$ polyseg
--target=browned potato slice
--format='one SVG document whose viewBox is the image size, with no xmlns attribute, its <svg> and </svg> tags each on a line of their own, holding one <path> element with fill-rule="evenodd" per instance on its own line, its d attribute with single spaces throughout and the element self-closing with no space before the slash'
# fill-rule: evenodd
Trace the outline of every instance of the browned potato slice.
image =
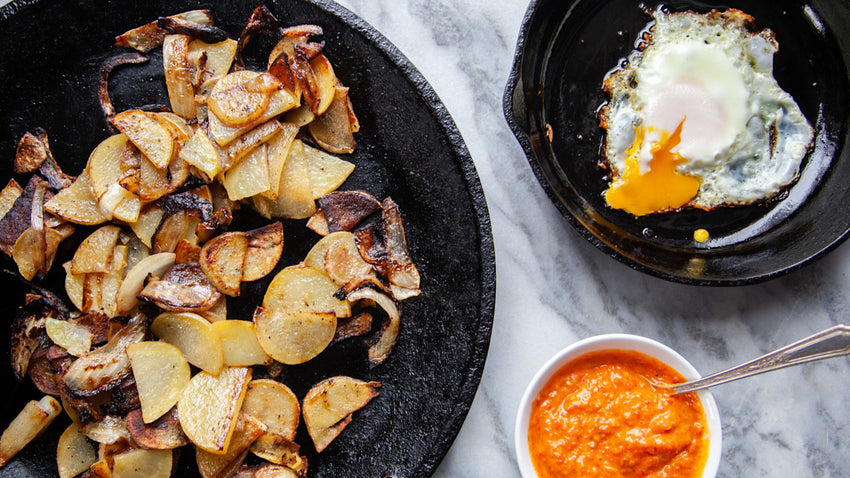
<svg viewBox="0 0 850 478">
<path fill-rule="evenodd" d="M 292 146 L 294 140 L 299 130 L 299 126 L 292 123 L 282 123 L 282 129 L 267 143 L 268 147 L 267 155 L 268 159 L 269 175 L 269 189 L 262 194 L 274 202 L 278 198 L 281 177 L 286 159 Z"/>
<path fill-rule="evenodd" d="M 281 87 L 280 82 L 273 76 L 267 73 L 262 73 L 254 78 L 229 89 L 214 92 L 206 99 L 210 111 L 228 126 L 241 126 L 260 117 L 268 106 L 271 95 Z"/>
<path fill-rule="evenodd" d="M 313 195 L 314 199 L 317 199 L 332 191 L 336 190 L 347 178 L 353 171 L 355 167 L 352 163 L 345 161 L 310 146 L 304 145 L 304 152 L 309 172 Z"/>
<path fill-rule="evenodd" d="M 334 99 L 326 111 L 314 119 L 308 126 L 310 132 L 317 144 L 324 149 L 333 153 L 342 154 L 353 152 L 356 143 L 353 136 L 352 126 L 349 115 L 350 109 L 350 103 L 348 97 L 348 87 L 336 86 Z"/>
<path fill-rule="evenodd" d="M 177 264 L 166 272 L 160 280 L 150 280 L 139 295 L 138 298 L 150 301 L 163 310 L 178 312 L 195 312 L 211 308 L 220 298 L 221 294 L 212 286 L 196 261 L 188 264 Z M 180 255 L 175 252 L 175 256 L 179 262 Z"/>
<path fill-rule="evenodd" d="M 92 338 L 93 334 L 88 328 L 73 321 L 69 320 L 61 320 L 48 317 L 45 323 L 45 329 L 48 336 L 55 344 L 63 348 L 72 355 L 78 357 L 87 353 L 91 348 Z"/>
<path fill-rule="evenodd" d="M 102 223 L 109 219 L 98 210 L 97 201 L 92 193 L 88 167 L 85 168 L 70 187 L 61 190 L 43 206 L 45 210 L 67 221 L 83 225 L 94 225 Z"/>
<path fill-rule="evenodd" d="M 324 55 L 319 54 L 309 62 L 313 70 L 318 88 L 319 96 L 319 102 L 315 114 L 320 115 L 324 113 L 332 103 L 334 99 L 337 80 L 330 62 Z"/>
<path fill-rule="evenodd" d="M 234 201 L 249 197 L 268 191 L 270 187 L 269 176 L 269 167 L 266 144 L 262 144 L 246 155 L 237 163 L 224 172 L 221 179 L 221 183 L 225 188 L 230 199 Z"/>
<path fill-rule="evenodd" d="M 221 170 L 221 160 L 217 150 L 204 129 L 198 128 L 195 133 L 183 146 L 178 157 L 196 168 L 207 177 L 203 178 L 209 183 L 218 175 Z"/>
<path fill-rule="evenodd" d="M 306 476 L 306 468 L 307 464 L 305 458 L 299 455 L 299 445 L 293 441 L 279 435 L 271 433 L 266 433 L 257 439 L 251 446 L 250 451 L 257 456 L 265 460 L 278 465 L 283 465 L 291 472 L 298 472 L 298 475 L 292 475 L 286 474 L 282 476 Z"/>
<path fill-rule="evenodd" d="M 351 315 L 351 310 L 349 304 L 336 298 L 334 294 L 338 288 L 323 272 L 308 266 L 289 266 L 280 271 L 271 282 L 263 299 L 263 307 L 267 309 L 323 311 L 335 313 L 336 317 L 347 317 Z"/>
<path fill-rule="evenodd" d="M 14 179 L 10 179 L 7 184 L 0 193 L 0 219 L 2 219 L 11 209 L 17 199 L 21 196 L 23 189 Z"/>
<path fill-rule="evenodd" d="M 136 409 L 127 414 L 126 423 L 128 429 L 134 442 L 147 449 L 157 449 L 170 450 L 186 445 L 190 442 L 183 432 L 176 414 L 176 408 L 172 407 L 168 412 L 158 419 L 148 424 L 144 423 L 142 408 Z"/>
<path fill-rule="evenodd" d="M 233 142 L 221 150 L 220 155 L 222 163 L 222 171 L 226 171 L 235 165 L 262 144 L 270 140 L 282 128 L 281 123 L 277 120 L 273 119 L 259 125 L 240 136 L 238 141 Z"/>
<path fill-rule="evenodd" d="M 221 235 L 207 242 L 201 250 L 200 265 L 212 284 L 222 293 L 231 296 L 238 296 L 240 292 L 240 285 L 242 278 L 242 269 L 250 240 L 244 232 L 230 232 Z"/>
<path fill-rule="evenodd" d="M 113 457 L 113 461 L 112 478 L 170 478 L 173 466 L 173 454 L 171 450 L 160 450 L 130 449 Z"/>
<path fill-rule="evenodd" d="M 322 210 L 318 209 L 309 219 L 306 225 L 308 229 L 312 230 L 312 231 L 321 236 L 325 236 L 330 234 L 329 225 L 325 216 Z"/>
<path fill-rule="evenodd" d="M 212 323 L 212 327 L 217 333 L 222 344 L 225 366 L 249 366 L 263 364 L 272 364 L 272 359 L 265 352 L 259 343 L 252 322 L 241 320 L 220 320 Z"/>
<path fill-rule="evenodd" d="M 326 236 L 318 242 L 305 257 L 304 264 L 324 271 L 333 282 L 339 286 L 343 286 L 353 278 L 376 277 L 372 267 L 362 258 L 356 244 L 354 234 L 346 231 L 339 231 Z"/>
<path fill-rule="evenodd" d="M 113 120 L 113 124 L 159 169 L 163 170 L 167 168 L 171 160 L 174 149 L 174 142 L 170 131 L 154 118 L 152 114 L 137 110 L 129 110 L 117 114 Z"/>
<path fill-rule="evenodd" d="M 305 424 L 318 452 L 323 451 L 330 443 L 351 421 L 353 413 L 362 408 L 380 394 L 376 389 L 381 386 L 380 382 L 366 382 L 349 377 L 339 376 L 327 379 L 313 386 L 304 398 L 302 407 Z"/>
<path fill-rule="evenodd" d="M 333 312 L 319 312 L 277 309 L 268 309 L 258 308 L 254 315 L 254 326 L 258 341 L 267 354 L 281 363 L 291 365 L 303 363 L 313 358 L 323 351 L 332 341 L 336 327 L 336 317 Z"/>
<path fill-rule="evenodd" d="M 327 235 L 318 241 L 307 254 L 303 262 L 306 265 L 322 271 L 324 271 L 324 265 L 326 252 L 330 245 L 339 241 L 348 240 L 355 241 L 354 234 L 347 231 L 337 231 Z"/>
<path fill-rule="evenodd" d="M 50 268 L 60 242 L 70 235 L 67 229 L 63 228 L 61 230 L 48 228 L 44 229 L 43 255 L 39 256 L 38 251 L 39 235 L 31 228 L 27 228 L 17 239 L 12 249 L 12 256 L 22 277 L 30 281 L 38 274 L 45 274 Z"/>
<path fill-rule="evenodd" d="M 124 147 L 128 140 L 127 136 L 123 134 L 116 134 L 102 141 L 92 152 L 89 157 L 86 169 L 88 170 L 91 189 L 92 194 L 96 200 L 100 201 L 101 198 L 112 185 L 117 183 L 122 174 L 121 169 L 121 155 Z"/>
<path fill-rule="evenodd" d="M 297 396 L 285 385 L 272 379 L 259 379 L 250 381 L 242 408 L 243 412 L 260 420 L 267 428 L 267 433 L 276 434 L 288 440 L 294 440 L 300 417 L 300 406 Z"/>
<path fill-rule="evenodd" d="M 244 262 L 242 277 L 242 281 L 252 281 L 262 278 L 272 271 L 277 264 L 283 251 L 284 233 L 283 226 L 279 221 L 245 233 L 249 240 Z"/>
<path fill-rule="evenodd" d="M 66 292 L 73 305 L 79 310 L 82 310 L 83 306 L 83 299 L 85 278 L 85 274 L 71 274 L 70 270 L 71 260 L 62 265 L 66 272 L 65 280 L 64 283 Z"/>
<path fill-rule="evenodd" d="M 228 126 L 214 114 L 208 116 L 210 137 L 220 146 L 226 146 L 256 126 L 264 123 L 299 104 L 298 98 L 290 92 L 281 88 L 272 94 L 264 111 L 258 118 L 238 127 Z M 213 88 L 210 94 L 214 94 L 229 89 L 256 78 L 260 73 L 247 70 L 232 72 L 220 79 Z"/>
<path fill-rule="evenodd" d="M 283 117 L 286 122 L 295 124 L 300 127 L 307 125 L 315 119 L 315 116 L 310 108 L 310 104 L 304 103 L 299 107 L 286 112 Z"/>
<path fill-rule="evenodd" d="M 266 428 L 263 423 L 251 416 L 241 412 L 231 440 L 224 454 L 209 452 L 199 448 L 196 453 L 196 459 L 199 471 L 204 478 L 223 478 L 232 475 L 245 459 L 248 449 L 253 441 L 263 435 Z"/>
<path fill-rule="evenodd" d="M 156 277 L 160 277 L 169 269 L 174 265 L 175 258 L 175 254 L 171 253 L 160 253 L 151 255 L 141 260 L 131 269 L 127 273 L 122 282 L 116 296 L 116 312 L 120 314 L 130 311 L 138 302 L 137 296 L 143 289 L 145 280 L 150 276 Z"/>
<path fill-rule="evenodd" d="M 166 111 L 154 113 L 153 118 L 155 119 L 170 129 L 174 138 L 181 145 L 190 139 L 193 134 L 193 129 L 189 126 L 184 118 L 174 113 Z"/>
<path fill-rule="evenodd" d="M 178 414 L 181 425 L 188 438 L 197 446 L 209 452 L 223 454 L 228 447 L 234 431 L 237 419 L 251 375 L 251 369 L 242 367 L 227 367 L 217 376 L 201 371 L 192 378 L 178 402 Z"/>
<path fill-rule="evenodd" d="M 0 466 L 4 466 L 19 451 L 35 438 L 58 416 L 62 409 L 60 403 L 54 398 L 50 396 L 45 396 L 41 400 L 28 402 L 21 411 L 3 432 L 0 438 Z"/>
<path fill-rule="evenodd" d="M 210 44 L 194 38 L 189 45 L 189 53 L 190 58 L 194 52 L 204 52 L 206 56 L 205 72 L 211 77 L 217 77 L 227 74 L 231 67 L 237 48 L 237 42 L 231 38 L 217 43 Z"/>
<path fill-rule="evenodd" d="M 245 468 L 244 475 L 240 472 L 235 478 L 245 478 L 249 477 L 254 478 L 297 478 L 305 476 L 286 466 L 275 464 L 268 464 L 258 465 Z"/>
<path fill-rule="evenodd" d="M 154 201 L 174 191 L 180 185 L 176 184 L 172 184 L 170 168 L 161 169 L 145 156 L 141 154 L 140 158 L 138 198 L 145 203 Z"/>
<path fill-rule="evenodd" d="M 190 367 L 180 350 L 174 345 L 164 342 L 139 342 L 126 347 L 138 391 L 144 423 L 151 423 L 167 413 L 177 402 L 190 380 Z"/>
<path fill-rule="evenodd" d="M 89 467 L 97 461 L 97 455 L 95 447 L 90 444 L 85 435 L 78 424 L 72 423 L 62 434 L 59 439 L 57 447 L 57 466 L 60 478 L 72 478 L 89 469 Z"/>
<path fill-rule="evenodd" d="M 120 228 L 113 225 L 107 225 L 98 229 L 86 238 L 79 246 L 72 260 L 71 264 L 70 271 L 75 274 L 98 272 L 103 273 L 109 272 L 113 255 L 112 251 L 117 243 Z"/>
<path fill-rule="evenodd" d="M 219 375 L 224 365 L 224 356 L 221 342 L 215 330 L 209 322 L 197 314 L 186 312 L 167 312 L 159 315 L 151 325 L 151 331 L 162 340 L 177 347 L 189 363 L 214 375 Z"/>
<path fill-rule="evenodd" d="M 131 228 L 141 242 L 149 248 L 152 247 L 152 239 L 162 221 L 164 214 L 164 210 L 158 206 L 152 204 L 147 206 L 141 211 L 137 221 L 131 225 Z"/>
<path fill-rule="evenodd" d="M 303 144 L 300 140 L 295 140 L 284 164 L 278 188 L 278 197 L 276 201 L 272 201 L 265 197 L 259 196 L 254 196 L 254 208 L 265 217 L 281 217 L 293 219 L 301 219 L 309 217 L 315 212 L 316 208 L 312 192 L 312 186 L 310 182 L 309 170 L 304 155 Z"/>
<path fill-rule="evenodd" d="M 163 40 L 163 66 L 169 98 L 173 111 L 184 118 L 191 119 L 195 118 L 194 89 L 191 82 L 191 68 L 188 55 L 191 37 L 184 35 L 167 35 Z M 157 165 L 161 163 L 154 161 Z"/>
</svg>

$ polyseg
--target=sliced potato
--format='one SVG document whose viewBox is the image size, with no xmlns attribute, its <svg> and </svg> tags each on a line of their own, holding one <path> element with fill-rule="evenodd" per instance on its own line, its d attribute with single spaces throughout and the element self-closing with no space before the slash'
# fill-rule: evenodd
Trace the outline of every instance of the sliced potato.
<svg viewBox="0 0 850 478">
<path fill-rule="evenodd" d="M 312 147 L 304 144 L 304 153 L 308 168 L 311 184 L 314 199 L 318 199 L 328 193 L 335 190 L 345 181 L 355 168 L 354 164 L 343 160 Z"/>
<path fill-rule="evenodd" d="M 208 310 L 199 312 L 197 313 L 210 322 L 213 323 L 220 321 L 227 320 L 227 303 L 226 296 L 222 295 L 216 304 Z"/>
<path fill-rule="evenodd" d="M 280 180 L 287 157 L 297 134 L 299 130 L 299 126 L 292 123 L 282 123 L 281 131 L 279 132 L 267 143 L 268 147 L 267 155 L 269 172 L 269 189 L 262 194 L 274 202 L 277 198 L 279 193 Z"/>
<path fill-rule="evenodd" d="M 28 402 L 21 411 L 3 432 L 0 438 L 0 466 L 4 466 L 22 449 L 42 432 L 59 414 L 62 410 L 61 404 L 54 398 L 50 396 L 45 396 L 41 400 Z"/>
<path fill-rule="evenodd" d="M 131 225 L 131 228 L 141 242 L 150 249 L 152 246 L 152 239 L 160 224 L 165 213 L 163 209 L 155 205 L 149 205 L 141 210 L 137 221 Z"/>
<path fill-rule="evenodd" d="M 145 281 L 149 276 L 160 277 L 175 264 L 175 254 L 171 253 L 157 253 L 149 256 L 141 260 L 131 269 L 127 273 L 119 288 L 116 298 L 116 313 L 124 313 L 130 311 L 138 302 L 137 296 L 143 289 Z"/>
<path fill-rule="evenodd" d="M 105 273 L 110 271 L 110 267 L 113 255 L 112 251 L 117 243 L 120 231 L 119 227 L 112 225 L 107 225 L 98 229 L 86 238 L 80 245 L 75 253 L 71 263 L 70 271 L 75 274 L 90 273 L 94 272 Z"/>
<path fill-rule="evenodd" d="M 227 449 L 233 434 L 238 416 L 251 375 L 251 369 L 242 367 L 225 367 L 217 377 L 202 370 L 192 378 L 178 402 L 178 414 L 181 425 L 188 438 L 197 446 L 209 452 L 223 454 Z"/>
<path fill-rule="evenodd" d="M 83 303 L 85 279 L 86 279 L 85 274 L 74 274 L 70 272 L 71 260 L 62 265 L 66 272 L 64 284 L 65 286 L 66 293 L 72 303 L 77 309 L 82 311 L 83 307 Z"/>
<path fill-rule="evenodd" d="M 189 440 L 183 432 L 176 414 L 176 408 L 172 407 L 169 411 L 159 418 L 148 424 L 144 422 L 142 409 L 136 409 L 128 413 L 126 417 L 126 424 L 134 442 L 146 449 L 154 449 L 171 450 L 189 444 Z"/>
<path fill-rule="evenodd" d="M 362 259 L 356 244 L 356 239 L 354 234 L 347 231 L 338 231 L 327 235 L 318 241 L 311 249 L 305 257 L 303 264 L 324 271 L 338 286 L 342 286 L 350 279 L 355 276 L 368 275 L 372 271 L 372 267 Z M 328 251 L 333 245 L 335 250 L 331 252 L 330 258 L 333 263 L 330 268 L 337 277 L 330 274 L 326 262 L 328 258 Z"/>
<path fill-rule="evenodd" d="M 233 167 L 249 154 L 261 145 L 273 138 L 282 127 L 278 120 L 273 119 L 257 126 L 239 137 L 238 140 L 233 142 L 219 151 L 219 155 L 222 163 L 222 171 L 226 171 Z"/>
<path fill-rule="evenodd" d="M 72 478 L 89 469 L 97 460 L 97 453 L 95 447 L 90 444 L 85 435 L 78 424 L 72 423 L 62 434 L 59 439 L 57 447 L 57 466 L 60 478 Z"/>
<path fill-rule="evenodd" d="M 224 454 L 209 452 L 199 448 L 196 453 L 196 459 L 199 471 L 204 478 L 223 478 L 232 475 L 245 459 L 248 449 L 253 441 L 264 434 L 266 427 L 257 419 L 244 413 L 240 413 L 232 438 Z"/>
<path fill-rule="evenodd" d="M 266 432 L 278 435 L 288 440 L 294 440 L 300 417 L 300 406 L 297 396 L 285 385 L 272 379 L 259 379 L 250 381 L 242 407 L 242 411 L 260 420 L 267 428 Z"/>
<path fill-rule="evenodd" d="M 284 231 L 281 222 L 275 222 L 266 226 L 246 232 L 249 241 L 244 261 L 242 277 L 242 281 L 251 281 L 259 279 L 270 273 L 277 264 L 282 254 L 284 239 Z"/>
<path fill-rule="evenodd" d="M 205 177 L 204 179 L 209 182 L 218 175 L 221 170 L 221 161 L 218 151 L 203 128 L 198 128 L 193 136 L 185 143 L 178 156 L 182 160 L 198 169 Z"/>
<path fill-rule="evenodd" d="M 224 365 L 224 356 L 221 342 L 217 333 L 208 321 L 196 314 L 188 312 L 165 312 L 156 317 L 151 326 L 151 331 L 162 340 L 178 348 L 188 362 L 214 375 L 219 375 Z"/>
<path fill-rule="evenodd" d="M 173 454 L 171 450 L 159 450 L 131 449 L 113 456 L 112 478 L 170 478 L 173 467 Z"/>
<path fill-rule="evenodd" d="M 88 170 L 90 183 L 92 194 L 97 201 L 100 201 L 103 196 L 113 184 L 118 184 L 118 181 L 121 176 L 121 154 L 125 145 L 128 140 L 127 136 L 123 134 L 116 134 L 105 139 L 93 150 L 89 157 L 86 169 Z"/>
<path fill-rule="evenodd" d="M 353 128 L 350 115 L 350 102 L 348 96 L 348 88 L 337 85 L 335 91 L 334 100 L 323 114 L 317 116 L 308 126 L 309 131 L 318 145 L 331 153 L 344 154 L 353 152 L 356 143 L 353 136 Z"/>
<path fill-rule="evenodd" d="M 238 43 L 232 39 L 227 39 L 217 43 L 210 44 L 194 38 L 189 45 L 189 55 L 191 56 L 193 52 L 201 51 L 205 53 L 206 57 L 205 71 L 211 77 L 217 77 L 227 74 L 230 69 L 236 53 Z"/>
<path fill-rule="evenodd" d="M 190 380 L 190 367 L 180 350 L 175 346 L 165 342 L 139 342 L 126 347 L 138 391 L 144 423 L 151 423 L 163 416 L 176 404 Z"/>
<path fill-rule="evenodd" d="M 316 210 L 309 173 L 303 149 L 303 143 L 295 139 L 284 164 L 278 188 L 278 196 L 276 202 L 262 196 L 254 196 L 254 208 L 262 215 L 268 218 L 275 217 L 281 217 L 293 219 L 302 219 L 310 217 Z"/>
<path fill-rule="evenodd" d="M 87 353 L 91 348 L 92 338 L 93 334 L 88 328 L 73 321 L 69 320 L 58 320 L 48 316 L 45 323 L 45 329 L 48 336 L 53 342 L 66 350 L 72 355 L 78 357 Z"/>
<path fill-rule="evenodd" d="M 234 201 L 249 197 L 268 191 L 270 187 L 269 176 L 269 166 L 266 145 L 262 144 L 244 157 L 222 174 L 221 183 L 227 192 L 230 199 Z"/>
<path fill-rule="evenodd" d="M 140 110 L 129 110 L 117 114 L 112 121 L 115 127 L 125 135 L 158 169 L 163 170 L 167 168 L 171 160 L 174 150 L 174 141 L 170 131 L 150 114 Z"/>
<path fill-rule="evenodd" d="M 187 35 L 167 35 L 163 40 L 162 50 L 163 58 L 163 67 L 165 74 L 166 84 L 172 109 L 177 114 L 188 119 L 195 119 L 194 89 L 191 82 L 191 66 L 189 60 L 189 44 L 192 38 Z"/>
<path fill-rule="evenodd" d="M 335 88 L 337 80 L 330 62 L 322 53 L 313 58 L 309 62 L 315 76 L 319 94 L 319 102 L 315 114 L 320 115 L 324 113 L 334 100 L 335 92 Z"/>
<path fill-rule="evenodd" d="M 200 264 L 202 269 L 212 284 L 222 293 L 231 296 L 238 296 L 240 292 L 240 285 L 242 278 L 242 270 L 250 239 L 242 232 L 229 232 L 218 236 L 206 243 L 201 250 Z"/>
<path fill-rule="evenodd" d="M 23 188 L 13 179 L 10 179 L 7 184 L 0 193 L 0 219 L 2 219 L 12 208 L 16 200 L 20 197 L 23 192 Z"/>
<path fill-rule="evenodd" d="M 254 78 L 231 88 L 225 89 L 211 93 L 207 99 L 207 104 L 210 111 L 228 126 L 242 126 L 258 118 L 263 114 L 269 103 L 271 95 L 281 88 L 281 84 L 273 75 L 266 73 L 261 73 Z"/>
<path fill-rule="evenodd" d="M 102 223 L 109 219 L 99 212 L 97 201 L 92 192 L 88 168 L 85 168 L 70 187 L 61 190 L 43 206 L 45 210 L 67 221 L 83 225 L 94 225 Z"/>
<path fill-rule="evenodd" d="M 337 317 L 347 317 L 351 315 L 351 310 L 349 304 L 336 298 L 334 294 L 338 288 L 323 272 L 308 266 L 290 266 L 280 271 L 271 282 L 263 299 L 263 307 L 269 309 L 320 311 L 325 312 L 334 312 Z"/>
<path fill-rule="evenodd" d="M 380 394 L 376 389 L 381 386 L 380 382 L 366 382 L 349 377 L 339 376 L 327 379 L 317 384 L 310 389 L 303 400 L 302 409 L 304 420 L 310 435 L 318 452 L 323 451 L 330 443 L 351 421 L 353 413 L 362 408 Z"/>
<path fill-rule="evenodd" d="M 225 366 L 250 366 L 262 364 L 269 364 L 273 361 L 265 352 L 259 343 L 252 322 L 241 320 L 222 320 L 211 323 L 221 340 Z"/>
<path fill-rule="evenodd" d="M 336 328 L 336 317 L 333 312 L 321 312 L 258 308 L 254 315 L 254 326 L 258 341 L 267 354 L 277 361 L 289 365 L 304 363 L 321 353 L 332 341 Z"/>
<path fill-rule="evenodd" d="M 318 202 L 327 223 L 330 232 L 351 230 L 358 224 L 372 214 L 382 210 L 382 205 L 378 200 L 366 192 L 358 190 L 336 191 L 323 195 Z"/>
</svg>

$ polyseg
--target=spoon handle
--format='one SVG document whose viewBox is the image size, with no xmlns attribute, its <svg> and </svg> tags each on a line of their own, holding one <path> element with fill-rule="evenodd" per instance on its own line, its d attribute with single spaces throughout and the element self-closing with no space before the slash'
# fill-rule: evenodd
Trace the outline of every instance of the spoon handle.
<svg viewBox="0 0 850 478">
<path fill-rule="evenodd" d="M 844 325 L 837 325 L 738 366 L 706 376 L 700 379 L 672 386 L 673 393 L 678 394 L 702 389 L 770 371 L 808 362 L 850 354 L 850 326 Z"/>
</svg>

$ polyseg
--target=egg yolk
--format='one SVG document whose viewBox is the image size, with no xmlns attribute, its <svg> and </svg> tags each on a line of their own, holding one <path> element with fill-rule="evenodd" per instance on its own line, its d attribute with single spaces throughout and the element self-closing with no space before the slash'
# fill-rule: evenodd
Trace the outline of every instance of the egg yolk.
<svg viewBox="0 0 850 478">
<path fill-rule="evenodd" d="M 684 119 L 672 134 L 661 130 L 661 140 L 652 145 L 648 171 L 641 173 L 639 160 L 643 143 L 647 130 L 642 127 L 636 127 L 636 138 L 632 146 L 627 152 L 624 172 L 621 178 L 613 182 L 605 194 L 605 199 L 611 207 L 624 210 L 636 216 L 680 208 L 685 205 L 697 195 L 701 183 L 697 177 L 679 174 L 676 170 L 676 166 L 686 161 L 679 153 L 671 151 L 680 143 Z M 649 132 L 654 131 L 649 127 Z"/>
</svg>

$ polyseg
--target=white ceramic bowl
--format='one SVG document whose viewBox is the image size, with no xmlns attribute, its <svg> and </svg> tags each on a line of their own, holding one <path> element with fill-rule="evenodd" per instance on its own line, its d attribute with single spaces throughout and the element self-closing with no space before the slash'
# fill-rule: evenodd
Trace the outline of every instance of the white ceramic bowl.
<svg viewBox="0 0 850 478">
<path fill-rule="evenodd" d="M 528 426 L 532 403 L 541 390 L 555 373 L 569 362 L 586 353 L 603 350 L 627 350 L 639 352 L 657 359 L 670 366 L 688 379 L 700 378 L 699 374 L 693 366 L 679 354 L 670 348 L 656 341 L 643 337 L 625 334 L 609 334 L 591 337 L 577 342 L 560 351 L 542 367 L 528 385 L 520 403 L 515 428 L 515 447 L 518 465 L 523 478 L 537 478 L 530 456 L 528 445 Z M 721 453 L 722 434 L 720 417 L 713 397 L 706 389 L 697 393 L 705 412 L 710 436 L 708 455 L 702 478 L 715 478 L 718 469 Z"/>
</svg>

